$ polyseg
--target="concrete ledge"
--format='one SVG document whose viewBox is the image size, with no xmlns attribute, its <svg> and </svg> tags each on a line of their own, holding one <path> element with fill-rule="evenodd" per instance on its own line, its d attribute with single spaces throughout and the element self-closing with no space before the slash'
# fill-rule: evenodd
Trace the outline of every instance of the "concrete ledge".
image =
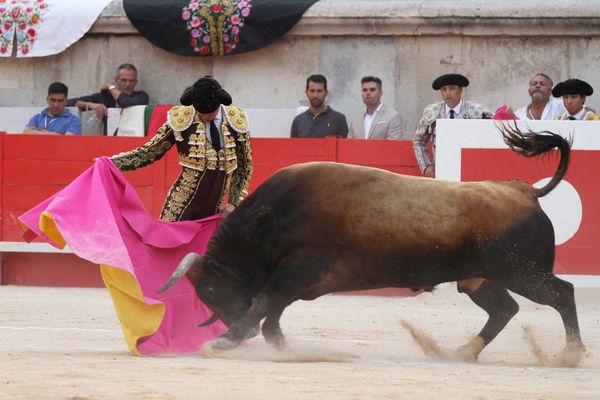
<svg viewBox="0 0 600 400">
<path fill-rule="evenodd" d="M 9 242 L 0 242 L 0 253 L 53 253 L 72 254 L 73 252 L 66 246 L 62 250 L 54 247 L 47 243 L 43 243 Z"/>
<path fill-rule="evenodd" d="M 494 2 L 487 0 L 457 0 L 450 2 L 446 0 L 321 0 L 313 5 L 305 14 L 304 18 L 317 17 L 371 17 L 375 18 L 396 17 L 425 17 L 429 18 L 444 17 L 484 17 L 527 18 L 527 17 L 546 18 L 583 17 L 600 17 L 600 10 L 594 2 L 577 0 L 530 0 L 526 2 L 521 0 L 506 0 Z"/>
<path fill-rule="evenodd" d="M 572 0 L 558 1 L 554 0 L 546 1 L 533 0 L 525 4 L 521 1 L 510 0 L 493 4 L 486 0 L 466 1 L 393 0 L 363 1 L 321 0 L 314 5 L 288 34 L 290 36 L 355 35 L 360 36 L 500 36 L 504 37 L 521 36 L 600 36 L 600 7 L 582 7 L 580 2 Z M 121 0 L 115 0 L 101 15 L 88 34 L 140 35 L 126 16 Z"/>
<path fill-rule="evenodd" d="M 342 36 L 354 35 L 361 36 L 483 36 L 506 37 L 531 36 L 600 36 L 600 18 L 489 18 L 467 17 L 446 17 L 442 16 L 427 18 L 370 18 L 346 17 L 324 18 L 303 18 L 292 30 L 288 35 L 293 36 L 319 36 L 323 35 Z"/>
</svg>

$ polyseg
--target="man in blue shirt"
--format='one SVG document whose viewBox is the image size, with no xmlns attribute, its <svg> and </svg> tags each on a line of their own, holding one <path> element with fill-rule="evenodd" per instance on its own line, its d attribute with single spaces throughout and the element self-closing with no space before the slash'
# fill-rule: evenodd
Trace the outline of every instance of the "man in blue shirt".
<svg viewBox="0 0 600 400">
<path fill-rule="evenodd" d="M 60 82 L 53 82 L 48 88 L 48 94 L 47 99 L 48 107 L 32 117 L 26 126 L 23 132 L 28 133 L 56 134 L 81 135 L 81 123 L 79 118 L 66 109 L 67 103 L 68 90 L 67 86 Z"/>
</svg>

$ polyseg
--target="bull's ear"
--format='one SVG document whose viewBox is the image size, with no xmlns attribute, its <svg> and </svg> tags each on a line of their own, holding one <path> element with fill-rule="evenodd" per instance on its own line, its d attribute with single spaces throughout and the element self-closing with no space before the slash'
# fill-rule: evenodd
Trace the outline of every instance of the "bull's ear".
<svg viewBox="0 0 600 400">
<path fill-rule="evenodd" d="M 201 268 L 205 273 L 214 276 L 221 276 L 222 274 L 220 265 L 212 259 L 207 258 L 203 257 Z"/>
</svg>

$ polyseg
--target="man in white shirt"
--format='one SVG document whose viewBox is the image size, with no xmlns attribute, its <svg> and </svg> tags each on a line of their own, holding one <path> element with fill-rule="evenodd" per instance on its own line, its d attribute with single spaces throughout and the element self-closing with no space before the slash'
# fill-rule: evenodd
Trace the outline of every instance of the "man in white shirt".
<svg viewBox="0 0 600 400">
<path fill-rule="evenodd" d="M 530 104 L 515 111 L 515 115 L 522 120 L 552 120 L 566 111 L 562 101 L 551 97 L 553 84 L 552 79 L 547 75 L 543 73 L 539 73 L 530 78 L 528 93 L 532 100 Z"/>
<path fill-rule="evenodd" d="M 362 98 L 367 110 L 358 117 L 353 118 L 351 123 L 348 137 L 356 139 L 382 139 L 397 140 L 405 138 L 402 132 L 402 119 L 400 114 L 396 111 L 390 108 L 386 108 L 381 99 L 383 95 L 381 78 L 372 76 L 366 76 L 361 79 Z"/>
<path fill-rule="evenodd" d="M 463 88 L 469 85 L 469 81 L 465 76 L 458 74 L 448 74 L 438 77 L 432 84 L 432 89 L 440 91 L 442 101 L 427 105 L 424 110 L 423 115 L 417 128 L 413 142 L 413 146 L 418 163 L 424 175 L 428 177 L 434 177 L 435 173 L 435 167 L 432 155 L 429 154 L 428 143 L 431 139 L 435 149 L 435 123 L 437 119 L 491 119 L 493 115 L 489 110 L 480 104 L 462 99 Z"/>
<path fill-rule="evenodd" d="M 565 108 L 565 112 L 555 118 L 558 120 L 600 120 L 600 117 L 592 111 L 586 110 L 585 103 L 586 97 L 593 95 L 593 88 L 587 82 L 577 79 L 569 79 L 556 85 L 552 92 L 554 97 L 561 97 Z"/>
</svg>

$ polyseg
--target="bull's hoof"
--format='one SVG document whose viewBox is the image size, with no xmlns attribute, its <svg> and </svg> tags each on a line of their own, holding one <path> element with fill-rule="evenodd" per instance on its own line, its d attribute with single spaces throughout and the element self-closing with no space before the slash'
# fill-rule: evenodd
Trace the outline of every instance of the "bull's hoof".
<svg viewBox="0 0 600 400">
<path fill-rule="evenodd" d="M 586 351 L 585 347 L 581 344 L 568 344 L 557 357 L 557 364 L 560 366 L 573 368 L 579 366 L 580 363 L 584 356 Z"/>
<path fill-rule="evenodd" d="M 478 354 L 472 352 L 468 345 L 464 345 L 459 347 L 458 347 L 453 354 L 452 357 L 454 360 L 464 362 L 476 362 L 478 358 Z"/>
<path fill-rule="evenodd" d="M 244 339 L 245 340 L 251 339 L 257 336 L 260 332 L 260 325 L 258 324 L 252 328 L 246 335 Z"/>
<path fill-rule="evenodd" d="M 283 334 L 275 334 L 271 335 L 265 336 L 265 340 L 266 340 L 268 344 L 276 348 L 276 349 L 281 350 L 285 348 L 286 346 L 286 342 L 285 338 Z M 263 331 L 263 335 L 264 337 L 264 333 Z"/>
<path fill-rule="evenodd" d="M 477 336 L 466 344 L 457 348 L 453 355 L 453 359 L 463 362 L 476 362 L 479 354 L 485 346 L 484 342 L 482 338 Z"/>
<path fill-rule="evenodd" d="M 209 344 L 212 350 L 219 351 L 231 350 L 239 345 L 239 342 L 232 340 L 231 339 L 224 336 L 222 336 L 210 342 L 209 343 Z"/>
</svg>

